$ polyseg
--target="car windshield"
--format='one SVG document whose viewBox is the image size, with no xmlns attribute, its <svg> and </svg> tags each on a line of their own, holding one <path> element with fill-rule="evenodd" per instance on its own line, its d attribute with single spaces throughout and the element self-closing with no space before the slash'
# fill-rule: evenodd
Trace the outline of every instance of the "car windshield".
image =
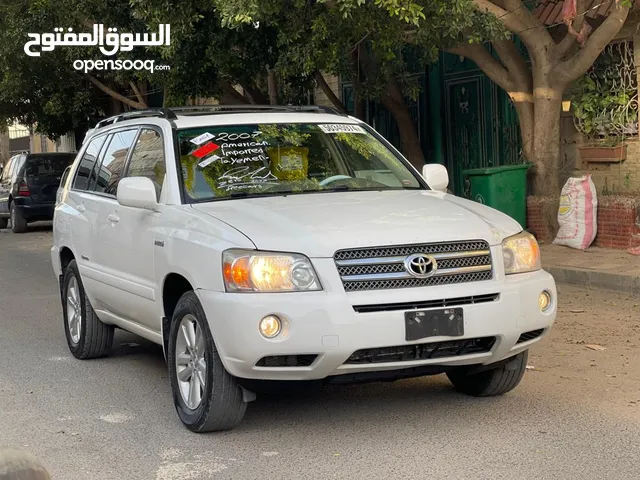
<svg viewBox="0 0 640 480">
<path fill-rule="evenodd" d="M 387 147 L 361 126 L 352 124 L 257 124 L 251 125 L 217 126 L 178 130 L 178 140 L 184 192 L 190 201 L 199 202 L 242 197 L 346 191 L 426 189 L 413 172 Z"/>
</svg>

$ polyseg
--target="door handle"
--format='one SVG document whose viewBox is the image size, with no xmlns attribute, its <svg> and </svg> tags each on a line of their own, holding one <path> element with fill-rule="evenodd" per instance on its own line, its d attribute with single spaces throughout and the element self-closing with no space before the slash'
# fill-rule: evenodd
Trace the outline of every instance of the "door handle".
<svg viewBox="0 0 640 480">
<path fill-rule="evenodd" d="M 111 222 L 115 223 L 119 222 L 120 218 L 115 214 L 111 213 L 113 214 L 108 215 L 108 220 Z"/>
<path fill-rule="evenodd" d="M 85 212 L 86 211 L 86 207 L 83 205 L 78 205 L 77 208 L 77 210 L 81 213 Z"/>
</svg>

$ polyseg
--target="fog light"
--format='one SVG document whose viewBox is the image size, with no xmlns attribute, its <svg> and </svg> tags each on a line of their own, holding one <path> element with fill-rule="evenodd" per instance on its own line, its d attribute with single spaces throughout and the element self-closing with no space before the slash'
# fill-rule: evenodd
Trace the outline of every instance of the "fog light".
<svg viewBox="0 0 640 480">
<path fill-rule="evenodd" d="M 260 333 L 266 338 L 273 338 L 277 336 L 281 332 L 282 328 L 281 321 L 277 316 L 273 315 L 268 315 L 261 320 L 259 326 Z"/>
<path fill-rule="evenodd" d="M 539 305 L 540 311 L 545 312 L 550 307 L 551 303 L 551 297 L 549 293 L 550 292 L 544 291 L 540 293 L 539 298 Z"/>
</svg>

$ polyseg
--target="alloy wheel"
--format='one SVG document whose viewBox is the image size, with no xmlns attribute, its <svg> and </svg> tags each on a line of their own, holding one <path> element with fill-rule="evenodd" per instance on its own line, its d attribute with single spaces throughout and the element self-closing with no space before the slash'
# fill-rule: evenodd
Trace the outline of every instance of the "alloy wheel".
<svg viewBox="0 0 640 480">
<path fill-rule="evenodd" d="M 68 326 L 71 342 L 76 346 L 80 340 L 82 321 L 82 317 L 79 292 L 78 283 L 75 277 L 72 277 L 69 281 L 67 292 L 67 318 Z"/>
<path fill-rule="evenodd" d="M 175 349 L 175 365 L 179 389 L 183 401 L 189 409 L 195 410 L 200 406 L 205 392 L 207 374 L 206 357 L 206 345 L 204 336 L 202 331 L 193 315 L 187 314 L 182 318 L 177 334 Z"/>
</svg>

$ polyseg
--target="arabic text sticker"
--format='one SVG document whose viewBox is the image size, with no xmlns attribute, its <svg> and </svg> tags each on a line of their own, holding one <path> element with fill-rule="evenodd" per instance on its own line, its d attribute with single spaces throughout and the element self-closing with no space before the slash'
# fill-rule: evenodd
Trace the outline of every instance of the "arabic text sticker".
<svg viewBox="0 0 640 480">
<path fill-rule="evenodd" d="M 190 140 L 193 144 L 198 145 L 200 145 L 207 141 L 212 139 L 213 137 L 214 139 L 214 135 L 208 132 L 206 132 Z"/>
<path fill-rule="evenodd" d="M 366 133 L 364 129 L 358 125 L 346 124 L 327 124 L 323 125 L 317 125 L 321 130 L 326 133 L 357 133 L 362 134 Z"/>
<path fill-rule="evenodd" d="M 303 159 L 301 155 L 284 155 L 280 157 L 279 169 L 282 171 L 290 171 L 301 170 L 303 167 Z"/>
<path fill-rule="evenodd" d="M 200 168 L 204 168 L 213 162 L 222 158 L 217 155 L 213 155 L 200 162 L 198 165 Z"/>
<path fill-rule="evenodd" d="M 216 144 L 212 142 L 210 142 L 206 144 L 197 149 L 190 153 L 190 155 L 192 155 L 198 158 L 202 158 L 219 148 L 219 145 Z"/>
</svg>

